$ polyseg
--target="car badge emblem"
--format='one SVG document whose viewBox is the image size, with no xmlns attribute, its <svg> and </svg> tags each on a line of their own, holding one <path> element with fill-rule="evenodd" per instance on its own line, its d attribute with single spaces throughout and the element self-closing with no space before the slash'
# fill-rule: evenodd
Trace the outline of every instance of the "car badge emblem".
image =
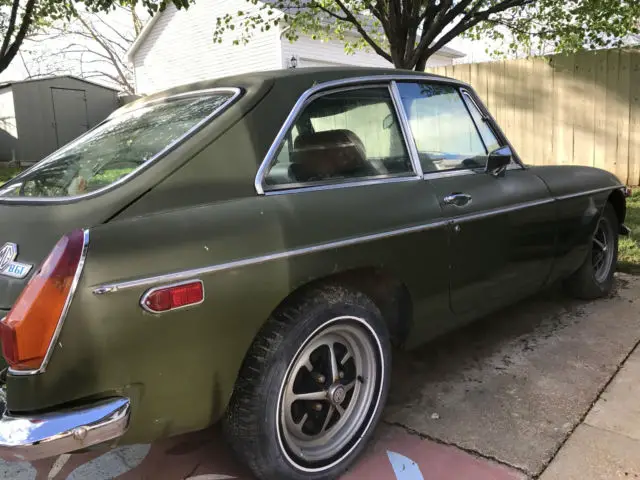
<svg viewBox="0 0 640 480">
<path fill-rule="evenodd" d="M 15 261 L 18 255 L 18 246 L 13 243 L 5 243 L 0 249 L 0 275 L 20 279 L 25 278 L 32 268 L 32 265 L 20 263 Z"/>
</svg>

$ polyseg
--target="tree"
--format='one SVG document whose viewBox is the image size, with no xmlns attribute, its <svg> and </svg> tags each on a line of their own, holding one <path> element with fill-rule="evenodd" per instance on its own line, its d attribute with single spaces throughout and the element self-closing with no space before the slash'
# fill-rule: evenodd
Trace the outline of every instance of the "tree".
<svg viewBox="0 0 640 480">
<path fill-rule="evenodd" d="M 57 21 L 31 36 L 24 42 L 20 56 L 29 79 L 53 75 L 74 75 L 82 78 L 97 80 L 111 85 L 128 94 L 135 93 L 133 68 L 126 60 L 126 53 L 141 30 L 143 21 L 135 7 L 116 5 L 117 15 L 110 15 L 108 19 L 103 14 L 79 9 L 75 18 L 70 21 Z"/>
<path fill-rule="evenodd" d="M 119 5 L 131 7 L 141 4 L 152 14 L 165 9 L 168 4 L 172 3 L 179 8 L 187 8 L 191 0 L 0 0 L 0 33 L 2 37 L 2 43 L 0 47 L 0 73 L 6 69 L 15 58 L 23 44 L 27 35 L 36 31 L 40 28 L 62 19 L 70 20 L 78 15 L 77 5 L 81 3 L 88 11 L 97 12 L 101 11 L 107 12 L 115 8 Z"/>
<path fill-rule="evenodd" d="M 340 39 L 348 52 L 362 48 L 369 48 L 399 68 L 424 70 L 428 58 L 458 36 L 477 38 L 485 37 L 502 42 L 506 50 L 517 51 L 524 46 L 530 49 L 536 44 L 552 44 L 557 51 L 567 51 L 614 44 L 623 34 L 638 33 L 637 19 L 640 15 L 640 1 L 636 0 L 249 0 L 253 7 L 217 18 L 213 40 L 219 42 L 232 31 L 240 31 L 235 43 L 247 43 L 256 29 L 263 31 L 279 25 L 285 25 L 283 36 L 294 42 L 303 33 L 318 39 Z"/>
</svg>

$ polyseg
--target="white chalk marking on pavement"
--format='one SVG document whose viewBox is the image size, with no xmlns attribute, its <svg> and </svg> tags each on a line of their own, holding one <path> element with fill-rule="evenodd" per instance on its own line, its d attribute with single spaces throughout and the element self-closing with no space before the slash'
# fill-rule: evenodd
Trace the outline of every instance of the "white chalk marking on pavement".
<svg viewBox="0 0 640 480">
<path fill-rule="evenodd" d="M 67 463 L 71 456 L 70 454 L 61 454 L 56 460 L 50 470 L 47 477 L 48 480 L 53 480 L 60 472 L 66 463 Z"/>
<path fill-rule="evenodd" d="M 236 477 L 226 475 L 222 474 L 204 474 L 206 475 L 201 475 L 188 477 L 184 480 L 224 480 L 235 479 Z"/>
<path fill-rule="evenodd" d="M 389 451 L 387 451 L 387 455 L 394 471 L 397 480 L 425 480 L 418 465 L 414 461 L 407 457 L 397 453 Z"/>
</svg>

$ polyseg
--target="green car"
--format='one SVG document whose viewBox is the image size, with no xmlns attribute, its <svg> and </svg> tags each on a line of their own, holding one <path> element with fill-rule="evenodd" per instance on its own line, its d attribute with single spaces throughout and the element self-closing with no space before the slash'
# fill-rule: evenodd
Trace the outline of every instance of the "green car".
<svg viewBox="0 0 640 480">
<path fill-rule="evenodd" d="M 411 349 L 445 332 L 562 281 L 572 295 L 590 300 L 610 293 L 617 260 L 618 235 L 629 233 L 624 224 L 627 189 L 610 173 L 586 166 L 526 166 L 469 85 L 444 77 L 394 70 L 323 67 L 254 73 L 194 84 L 149 96 L 119 109 L 101 124 L 0 187 L 0 337 L 7 366 L 0 377 L 6 385 L 5 411 L 0 423 L 0 458 L 30 460 L 93 448 L 142 442 L 202 429 L 218 421 L 239 458 L 261 479 L 335 479 L 359 456 L 380 418 L 391 382 L 391 348 Z"/>
</svg>

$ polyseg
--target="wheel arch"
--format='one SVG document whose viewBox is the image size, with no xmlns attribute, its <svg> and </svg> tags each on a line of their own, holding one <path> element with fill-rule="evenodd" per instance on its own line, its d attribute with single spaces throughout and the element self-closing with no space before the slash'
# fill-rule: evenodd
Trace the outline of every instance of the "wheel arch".
<svg viewBox="0 0 640 480">
<path fill-rule="evenodd" d="M 608 202 L 612 204 L 617 216 L 619 224 L 623 224 L 626 217 L 626 203 L 624 195 L 622 191 L 617 189 L 612 191 L 608 198 Z"/>
<path fill-rule="evenodd" d="M 397 348 L 402 348 L 413 326 L 413 304 L 411 294 L 405 283 L 391 272 L 385 269 L 374 267 L 359 267 L 319 277 L 309 281 L 295 288 L 279 303 L 274 312 L 285 307 L 311 291 L 326 285 L 339 285 L 363 293 L 369 297 L 380 310 L 388 328 L 393 346 Z"/>
</svg>

